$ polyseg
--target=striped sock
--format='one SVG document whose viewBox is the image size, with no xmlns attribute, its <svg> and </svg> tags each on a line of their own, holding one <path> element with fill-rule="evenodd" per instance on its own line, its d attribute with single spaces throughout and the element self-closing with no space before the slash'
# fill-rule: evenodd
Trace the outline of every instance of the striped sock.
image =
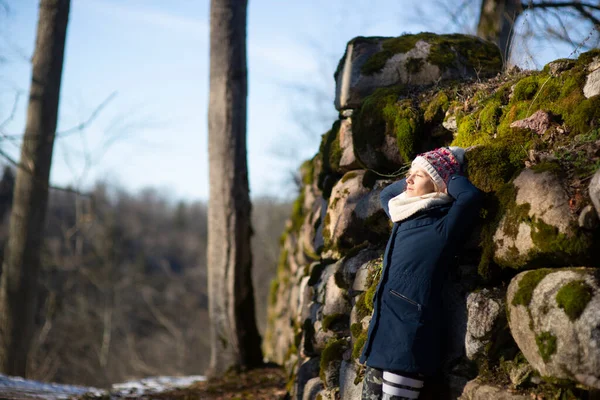
<svg viewBox="0 0 600 400">
<path fill-rule="evenodd" d="M 382 387 L 383 393 L 393 396 L 409 399 L 415 399 L 419 398 L 420 390 L 425 383 L 421 380 L 407 377 L 386 371 L 383 371 L 383 382 Z"/>
</svg>

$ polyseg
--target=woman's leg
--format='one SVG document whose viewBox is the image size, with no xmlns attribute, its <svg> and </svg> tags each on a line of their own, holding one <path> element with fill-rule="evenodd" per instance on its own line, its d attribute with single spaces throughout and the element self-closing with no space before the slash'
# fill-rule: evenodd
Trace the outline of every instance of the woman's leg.
<svg viewBox="0 0 600 400">
<path fill-rule="evenodd" d="M 419 376 L 411 374 L 384 371 L 366 366 L 365 375 L 363 381 L 362 400 L 411 400 L 418 399 L 420 391 L 423 386 L 423 381 Z"/>
<path fill-rule="evenodd" d="M 401 372 L 395 372 L 383 371 L 382 378 L 382 391 L 383 393 L 382 400 L 418 399 L 421 390 L 424 384 L 424 382 L 421 376 L 413 374 L 409 374 Z"/>
<path fill-rule="evenodd" d="M 367 366 L 365 371 L 365 375 L 363 381 L 363 386 L 361 400 L 380 400 L 382 396 L 383 371 Z"/>
</svg>

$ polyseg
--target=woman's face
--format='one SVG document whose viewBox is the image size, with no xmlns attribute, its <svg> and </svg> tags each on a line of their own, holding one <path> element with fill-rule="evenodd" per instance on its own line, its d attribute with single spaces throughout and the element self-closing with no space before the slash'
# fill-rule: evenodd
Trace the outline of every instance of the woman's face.
<svg viewBox="0 0 600 400">
<path fill-rule="evenodd" d="M 420 169 L 411 169 L 406 179 L 406 193 L 407 197 L 412 197 L 421 196 L 435 191 L 435 187 L 432 180 L 429 176 L 424 170 Z"/>
</svg>

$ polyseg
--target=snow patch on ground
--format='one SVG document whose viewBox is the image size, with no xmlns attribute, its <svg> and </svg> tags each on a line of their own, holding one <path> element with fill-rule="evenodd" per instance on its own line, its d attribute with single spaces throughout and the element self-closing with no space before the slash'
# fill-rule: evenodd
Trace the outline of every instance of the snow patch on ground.
<svg viewBox="0 0 600 400">
<path fill-rule="evenodd" d="M 196 382 L 206 380 L 205 376 L 166 377 L 168 376 L 163 376 L 161 377 L 157 377 L 145 378 L 140 380 L 121 383 L 112 385 L 111 394 L 120 395 L 139 395 L 151 393 L 157 393 L 178 388 L 184 388 L 191 385 Z"/>
<path fill-rule="evenodd" d="M 195 382 L 207 380 L 204 376 L 170 377 L 166 376 L 154 377 L 114 384 L 110 391 L 90 387 L 39 382 L 18 377 L 13 377 L 0 374 L 0 399 L 23 400 L 33 400 L 37 399 L 52 400 L 64 400 L 84 395 L 90 398 L 108 396 L 112 399 L 129 398 L 136 398 L 140 396 L 189 386 Z"/>
</svg>

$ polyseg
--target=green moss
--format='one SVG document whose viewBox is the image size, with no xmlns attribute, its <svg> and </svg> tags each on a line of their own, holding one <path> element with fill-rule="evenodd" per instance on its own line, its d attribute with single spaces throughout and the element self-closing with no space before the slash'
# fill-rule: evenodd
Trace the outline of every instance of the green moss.
<svg viewBox="0 0 600 400">
<path fill-rule="evenodd" d="M 488 192 L 497 191 L 513 178 L 523 167 L 521 151 L 516 145 L 512 145 L 507 141 L 500 140 L 494 143 L 479 146 L 471 150 L 468 155 L 468 162 L 467 171 L 469 178 L 474 185 L 484 192 Z"/>
<path fill-rule="evenodd" d="M 319 157 L 322 164 L 317 176 L 317 187 L 322 190 L 324 198 L 328 198 L 332 188 L 337 180 L 337 176 L 339 176 L 339 163 L 341 159 L 342 153 L 339 140 L 339 132 L 341 124 L 341 120 L 336 120 L 333 124 L 332 129 L 322 135 L 322 138 L 318 154 L 315 158 Z"/>
<path fill-rule="evenodd" d="M 449 101 L 448 97 L 444 91 L 438 91 L 434 98 L 428 102 L 425 108 L 423 116 L 425 123 L 438 123 L 442 121 L 444 117 L 445 113 L 448 109 L 449 105 Z"/>
<path fill-rule="evenodd" d="M 359 335 L 354 343 L 353 348 L 352 355 L 353 359 L 359 358 L 362 352 L 367 339 L 367 331 L 363 332 Z"/>
<path fill-rule="evenodd" d="M 571 113 L 569 113 L 564 116 L 565 124 L 570 127 L 573 134 L 583 134 L 587 133 L 592 129 L 600 126 L 600 96 L 595 96 L 588 99 L 585 99 L 580 102 Z"/>
<path fill-rule="evenodd" d="M 375 294 L 377 289 L 377 285 L 371 285 L 365 293 L 365 297 L 364 300 L 365 306 L 369 312 L 369 314 L 373 312 L 373 302 Z"/>
<path fill-rule="evenodd" d="M 550 172 L 555 175 L 560 175 L 563 173 L 562 168 L 558 162 L 556 161 L 543 161 L 539 163 L 532 166 L 531 169 L 532 170 L 537 173 L 548 172 Z"/>
<path fill-rule="evenodd" d="M 394 105 L 387 105 L 383 110 L 385 118 L 393 124 L 395 134 L 399 153 L 403 160 L 410 160 L 415 156 L 416 152 L 415 146 L 421 132 L 421 115 L 414 109 L 410 100 L 403 100 Z"/>
<path fill-rule="evenodd" d="M 531 222 L 532 227 L 531 236 L 532 240 L 536 247 L 540 256 L 547 255 L 551 255 L 552 259 L 544 258 L 544 262 L 560 265 L 564 263 L 572 264 L 578 261 L 582 263 L 591 261 L 591 256 L 590 252 L 593 247 L 594 237 L 590 234 L 575 228 L 573 234 L 565 234 L 560 232 L 557 227 L 547 224 L 540 219 L 536 219 Z"/>
<path fill-rule="evenodd" d="M 279 283 L 276 277 L 271 282 L 270 286 L 269 295 L 269 306 L 273 306 L 276 304 L 279 286 Z"/>
<path fill-rule="evenodd" d="M 359 174 L 355 171 L 350 171 L 343 175 L 343 176 L 341 179 L 341 181 L 342 183 L 347 181 L 351 179 L 356 177 Z"/>
<path fill-rule="evenodd" d="M 530 76 L 522 79 L 517 83 L 515 87 L 513 92 L 513 96 L 514 100 L 531 100 L 535 95 L 539 87 L 538 76 Z"/>
<path fill-rule="evenodd" d="M 466 147 L 477 144 L 481 141 L 478 134 L 478 128 L 476 116 L 468 115 L 460 119 L 460 123 L 457 119 L 458 128 L 456 137 L 452 144 L 453 146 Z"/>
<path fill-rule="evenodd" d="M 339 325 L 339 324 L 347 326 L 349 316 L 346 314 L 337 313 L 323 316 L 322 325 L 323 330 L 326 331 L 332 329 L 334 325 Z"/>
<path fill-rule="evenodd" d="M 569 282 L 558 291 L 556 296 L 556 300 L 559 307 L 563 309 L 571 321 L 576 320 L 582 314 L 593 295 L 593 289 L 583 280 Z"/>
<path fill-rule="evenodd" d="M 343 353 L 347 348 L 348 344 L 346 340 L 342 338 L 343 339 L 333 339 L 328 342 L 323 350 L 321 354 L 320 363 L 320 371 L 319 375 L 324 383 L 326 382 L 325 376 L 325 372 L 329 366 L 333 362 L 341 362 Z"/>
<path fill-rule="evenodd" d="M 300 170 L 303 184 L 308 186 L 313 184 L 314 178 L 314 174 L 315 170 L 313 160 L 315 159 L 310 159 L 312 160 L 307 160 L 301 165 Z"/>
<path fill-rule="evenodd" d="M 552 355 L 556 353 L 557 346 L 556 342 L 557 340 L 556 336 L 549 332 L 543 332 L 536 336 L 536 343 L 538 347 L 539 353 L 542 358 L 544 362 L 548 362 Z"/>
<path fill-rule="evenodd" d="M 425 61 L 421 58 L 414 58 L 410 57 L 406 60 L 405 64 L 405 68 L 406 70 L 409 74 L 416 74 L 420 72 L 423 66 L 424 62 Z"/>
<path fill-rule="evenodd" d="M 547 275 L 552 272 L 552 269 L 536 269 L 528 272 L 523 276 L 519 282 L 519 287 L 513 298 L 512 303 L 514 306 L 518 305 L 522 305 L 528 307 L 531 301 L 533 294 L 534 290 L 542 279 Z"/>
<path fill-rule="evenodd" d="M 492 135 L 496 132 L 499 120 L 502 114 L 502 105 L 500 101 L 494 99 L 489 101 L 479 114 L 480 127 L 481 131 L 488 135 Z"/>
<path fill-rule="evenodd" d="M 597 48 L 581 54 L 578 58 L 577 62 L 576 62 L 578 66 L 587 66 L 587 64 L 591 63 L 596 57 L 600 57 L 600 49 L 597 49 Z"/>
<path fill-rule="evenodd" d="M 355 322 L 357 323 L 353 323 L 350 327 L 350 331 L 352 335 L 354 338 L 358 338 L 361 334 L 363 331 L 363 326 L 361 322 Z"/>
<path fill-rule="evenodd" d="M 520 224 L 524 221 L 528 219 L 530 208 L 530 204 L 526 203 L 521 205 L 516 205 L 506 212 L 503 225 L 503 231 L 505 235 L 514 239 L 517 237 L 519 229 Z"/>
<path fill-rule="evenodd" d="M 371 56 L 361 68 L 361 72 L 366 75 L 377 73 L 384 67 L 389 58 L 398 53 L 405 53 L 414 48 L 419 39 L 427 41 L 431 46 L 427 61 L 432 64 L 438 66 L 443 71 L 455 65 L 458 57 L 469 67 L 483 75 L 495 74 L 500 71 L 502 66 L 501 56 L 497 47 L 487 42 L 476 40 L 471 36 L 458 34 L 444 35 L 439 35 L 427 32 L 417 34 L 409 34 L 394 38 L 389 38 L 382 41 L 382 50 Z M 421 70 L 414 67 L 409 72 Z"/>
<path fill-rule="evenodd" d="M 392 57 L 393 53 L 387 50 L 383 50 L 376 53 L 369 58 L 361 68 L 361 73 L 365 75 L 372 75 L 381 71 L 385 65 L 388 59 Z"/>
<path fill-rule="evenodd" d="M 300 193 L 294 202 L 292 207 L 292 211 L 290 217 L 291 223 L 292 221 L 291 228 L 291 232 L 298 232 L 302 225 L 304 221 L 305 216 L 303 207 L 305 198 L 305 190 L 301 189 Z"/>
<path fill-rule="evenodd" d="M 355 153 L 360 162 L 366 166 L 365 160 L 360 159 L 362 154 L 370 154 L 369 162 L 375 165 L 367 165 L 371 169 L 375 169 L 381 173 L 389 173 L 397 170 L 399 166 L 386 159 L 381 149 L 386 144 L 386 136 L 395 137 L 400 155 L 403 163 L 409 162 L 416 154 L 416 144 L 420 138 L 422 131 L 422 115 L 414 106 L 412 100 L 407 99 L 399 100 L 399 96 L 402 91 L 401 87 L 379 88 L 371 95 L 365 98 L 360 108 L 353 117 L 353 137 Z M 374 161 L 370 160 L 374 157 Z"/>
<path fill-rule="evenodd" d="M 359 297 L 355 305 L 357 314 L 357 320 L 362 321 L 365 317 L 370 315 L 371 313 L 365 303 L 365 292 L 363 292 Z"/>
</svg>

